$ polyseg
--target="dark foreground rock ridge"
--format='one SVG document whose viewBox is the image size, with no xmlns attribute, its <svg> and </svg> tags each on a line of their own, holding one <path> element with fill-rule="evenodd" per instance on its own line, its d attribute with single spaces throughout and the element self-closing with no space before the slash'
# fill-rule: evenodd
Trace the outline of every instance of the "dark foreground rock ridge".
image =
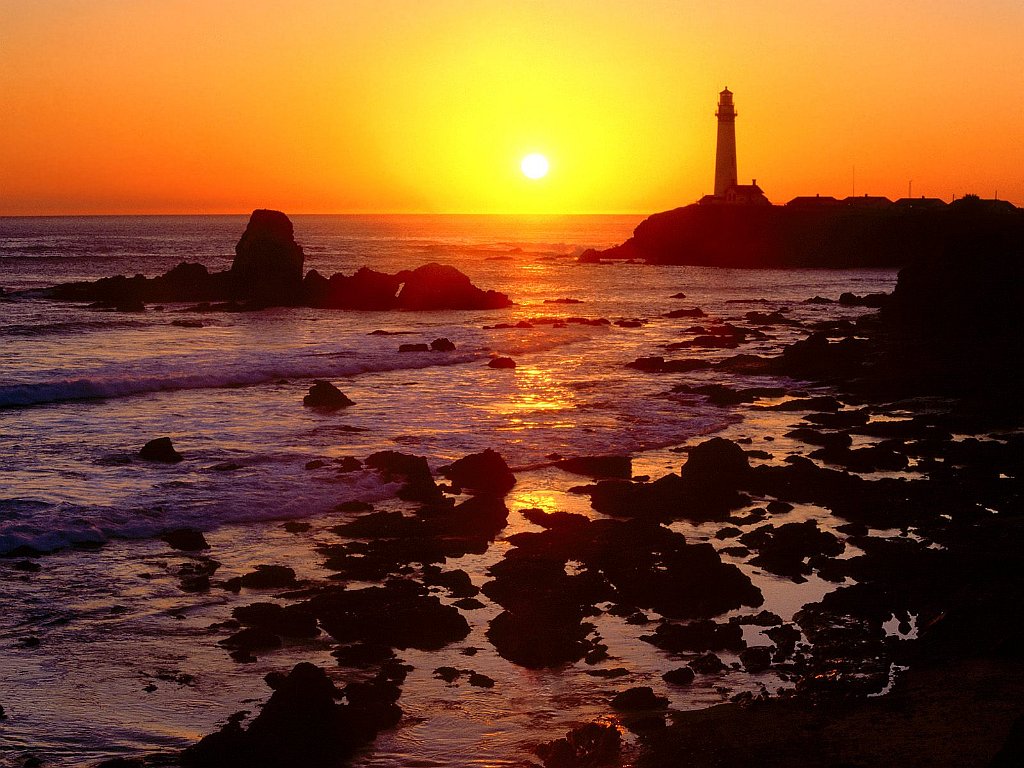
<svg viewBox="0 0 1024 768">
<path fill-rule="evenodd" d="M 351 276 L 338 273 L 326 278 L 314 269 L 303 274 L 304 255 L 301 246 L 295 242 L 291 222 L 283 212 L 261 209 L 254 211 L 238 244 L 231 269 L 212 273 L 202 264 L 184 262 L 158 277 L 118 275 L 93 281 L 61 284 L 46 291 L 51 299 L 92 302 L 97 308 L 141 312 L 148 303 L 199 302 L 198 310 L 238 311 L 277 306 L 298 306 L 358 310 L 476 310 L 509 307 L 513 303 L 506 294 L 476 287 L 465 274 L 448 265 L 432 263 L 390 274 L 363 267 Z"/>
<path fill-rule="evenodd" d="M 602 262 L 612 260 L 635 260 L 649 263 L 744 268 L 867 268 L 900 267 L 941 250 L 949 241 L 971 236 L 1020 236 L 1024 231 L 1024 211 L 1005 201 L 987 201 L 969 195 L 946 206 L 926 207 L 891 205 L 877 208 L 866 205 L 802 206 L 691 205 L 651 215 L 637 226 L 631 238 L 622 244 L 603 251 L 588 250 L 579 257 L 582 262 Z"/>
</svg>

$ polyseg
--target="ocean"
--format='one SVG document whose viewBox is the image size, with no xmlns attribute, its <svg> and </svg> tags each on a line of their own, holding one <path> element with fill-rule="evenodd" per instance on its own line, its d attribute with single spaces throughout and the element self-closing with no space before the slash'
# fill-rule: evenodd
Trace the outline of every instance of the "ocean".
<svg viewBox="0 0 1024 768">
<path fill-rule="evenodd" d="M 226 269 L 246 216 L 0 218 L 0 539 L 6 594 L 0 625 L 6 657 L 0 673 L 0 704 L 7 710 L 0 765 L 16 765 L 29 752 L 56 766 L 88 765 L 107 757 L 178 750 L 269 695 L 261 675 L 311 659 L 344 680 L 326 640 L 291 641 L 253 664 L 234 664 L 217 644 L 232 607 L 273 595 L 182 592 L 176 577 L 188 556 L 167 549 L 160 532 L 186 526 L 204 530 L 223 579 L 262 563 L 288 564 L 305 580 L 328 578 L 316 546 L 336 540 L 329 527 L 353 516 L 335 509 L 343 501 L 368 501 L 380 509 L 406 509 L 374 471 L 339 473 L 333 460 L 388 449 L 425 456 L 433 469 L 486 447 L 502 453 L 519 480 L 506 502 L 513 512 L 506 534 L 534 528 L 515 511 L 529 507 L 595 514 L 570 488 L 586 480 L 550 467 L 550 455 L 632 454 L 635 473 L 655 477 L 679 469 L 681 449 L 712 433 L 742 435 L 754 417 L 670 391 L 675 384 L 723 381 L 721 373 L 651 374 L 624 367 L 635 358 L 653 355 L 719 360 L 739 352 L 772 355 L 805 334 L 799 325 L 773 325 L 737 350 L 698 347 L 669 353 L 665 346 L 700 334 L 693 326 L 722 321 L 748 325 L 747 312 L 781 310 L 798 323 L 856 317 L 870 310 L 805 299 L 892 291 L 895 271 L 733 270 L 671 266 L 577 264 L 582 250 L 626 240 L 640 216 L 323 216 L 292 216 L 307 270 L 351 273 L 363 265 L 389 273 L 433 261 L 454 265 L 481 287 L 506 292 L 516 306 L 492 311 L 382 312 L 281 308 L 239 313 L 196 312 L 173 303 L 132 314 L 43 299 L 38 290 L 57 283 L 119 274 L 156 276 L 184 260 Z M 404 721 L 358 760 L 364 766 L 517 765 L 529 756 L 531 745 L 608 712 L 602 701 L 610 683 L 577 669 L 538 672 L 521 669 L 498 657 L 482 633 L 499 608 L 489 606 L 466 614 L 474 633 L 457 649 L 399 654 L 416 668 L 403 688 Z M 599 628 L 621 665 L 653 680 L 674 662 L 639 638 L 641 629 L 604 615 Z M 800 587 L 759 573 L 769 607 L 788 614 L 829 588 L 815 578 Z M 314 379 L 330 379 L 356 403 L 331 415 L 303 407 L 302 398 Z M 712 683 L 673 693 L 673 706 L 693 709 L 765 682 L 751 675 L 720 692 Z M 470 663 L 497 681 L 493 691 L 446 684 L 430 675 L 436 666 Z M 165 467 L 132 460 L 144 442 L 170 436 L 185 461 Z M 484 554 L 455 561 L 479 586 L 509 545 L 500 539 Z M 429 342 L 442 336 L 456 344 L 451 352 L 398 352 L 399 344 Z M 708 318 L 665 318 L 672 309 L 700 307 Z M 486 367 L 494 354 L 516 359 L 514 371 Z M 744 386 L 770 383 L 761 377 L 730 375 L 725 383 Z M 311 530 L 299 536 L 281 527 L 287 519 L 309 522 Z M 688 526 L 687 537 L 711 539 L 715 527 Z M 608 326 L 553 321 L 574 317 L 609 319 Z M 17 570 L 28 554 L 41 571 Z"/>
</svg>

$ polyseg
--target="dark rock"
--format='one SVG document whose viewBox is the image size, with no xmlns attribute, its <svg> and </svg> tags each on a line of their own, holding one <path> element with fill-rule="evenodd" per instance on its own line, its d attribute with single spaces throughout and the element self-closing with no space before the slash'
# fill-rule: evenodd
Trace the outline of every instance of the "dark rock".
<svg viewBox="0 0 1024 768">
<path fill-rule="evenodd" d="M 771 572 L 798 580 L 812 571 L 811 566 L 804 560 L 817 555 L 834 556 L 842 553 L 846 546 L 830 532 L 820 530 L 815 519 L 802 522 L 787 523 L 781 526 L 766 525 L 742 535 L 739 540 L 744 545 L 758 551 L 758 555 L 750 562 Z"/>
<path fill-rule="evenodd" d="M 310 407 L 334 410 L 355 404 L 349 398 L 330 382 L 323 380 L 315 380 L 313 384 L 309 389 L 308 394 L 303 397 L 303 405 Z"/>
<path fill-rule="evenodd" d="M 304 466 L 305 470 L 313 470 L 320 469 L 328 465 L 328 461 L 321 459 L 317 459 L 306 462 Z"/>
<path fill-rule="evenodd" d="M 397 276 L 402 285 L 396 296 L 399 308 L 410 310 L 471 309 L 494 309 L 507 307 L 513 304 L 506 295 L 495 291 L 484 291 L 473 285 L 468 277 L 453 267 L 435 263 L 430 263 L 409 271 L 400 272 Z"/>
<path fill-rule="evenodd" d="M 439 337 L 431 342 L 430 347 L 432 351 L 453 351 L 457 348 L 455 344 L 445 337 Z"/>
<path fill-rule="evenodd" d="M 711 652 L 708 652 L 691 661 L 688 666 L 697 673 L 702 674 L 715 674 L 725 671 L 727 667 L 717 655 Z"/>
<path fill-rule="evenodd" d="M 266 677 L 267 682 L 274 692 L 257 717 L 244 730 L 241 725 L 242 714 L 232 716 L 221 730 L 204 738 L 180 754 L 183 768 L 286 768 L 338 768 L 362 745 L 372 740 L 379 729 L 395 724 L 402 713 L 394 703 L 400 692 L 395 684 L 384 679 L 348 686 L 340 692 L 321 669 L 308 663 L 299 663 L 287 676 L 276 672 Z M 344 696 L 348 704 L 336 703 Z"/>
<path fill-rule="evenodd" d="M 741 625 L 730 623 L 719 624 L 708 619 L 687 624 L 662 623 L 658 626 L 654 635 L 643 636 L 642 639 L 662 649 L 676 653 L 691 651 L 724 650 L 738 651 L 746 647 Z"/>
<path fill-rule="evenodd" d="M 312 528 L 310 523 L 298 521 L 287 521 L 282 526 L 287 532 L 295 534 L 307 532 Z"/>
<path fill-rule="evenodd" d="M 400 353 L 413 352 L 425 352 L 430 351 L 429 345 L 425 343 L 408 343 L 400 345 L 398 350 Z"/>
<path fill-rule="evenodd" d="M 379 471 L 386 482 L 403 482 L 404 484 L 398 495 L 404 500 L 428 503 L 442 501 L 443 495 L 437 487 L 425 458 L 393 451 L 382 451 L 371 455 L 365 461 L 366 466 Z"/>
<path fill-rule="evenodd" d="M 285 588 L 295 586 L 296 580 L 294 569 L 286 566 L 270 565 L 256 565 L 256 570 L 241 576 L 241 586 L 254 589 L 266 589 Z"/>
<path fill-rule="evenodd" d="M 632 475 L 632 465 L 630 456 L 588 456 L 563 459 L 556 462 L 557 467 L 571 473 L 598 478 L 622 478 L 629 479 Z"/>
<path fill-rule="evenodd" d="M 242 650 L 249 652 L 257 650 L 269 650 L 281 647 L 282 641 L 278 635 L 261 626 L 253 626 L 240 630 L 218 643 L 226 648 Z"/>
<path fill-rule="evenodd" d="M 389 646 L 377 643 L 358 642 L 340 646 L 333 651 L 331 655 L 336 658 L 340 666 L 363 668 L 380 665 L 395 658 L 393 651 Z"/>
<path fill-rule="evenodd" d="M 291 637 L 314 637 L 319 634 L 315 617 L 311 612 L 300 605 L 290 605 L 284 606 L 274 603 L 255 603 L 233 609 L 232 616 L 243 625 L 257 627 L 280 636 Z"/>
<path fill-rule="evenodd" d="M 471 671 L 469 675 L 468 681 L 471 686 L 486 688 L 493 688 L 495 684 L 494 680 L 486 675 Z"/>
<path fill-rule="evenodd" d="M 680 292 L 677 293 L 672 295 L 668 298 L 677 299 L 685 299 L 687 294 Z"/>
<path fill-rule="evenodd" d="M 686 359 L 676 360 L 666 360 L 661 356 L 638 358 L 631 363 L 627 363 L 626 367 L 632 368 L 642 371 L 659 373 L 672 372 L 683 373 L 712 367 L 712 363 L 705 360 L 690 360 Z"/>
<path fill-rule="evenodd" d="M 629 712 L 646 710 L 663 709 L 668 706 L 669 700 L 665 697 L 656 695 L 651 687 L 644 686 L 631 688 L 618 693 L 611 699 L 610 704 L 613 709 Z"/>
<path fill-rule="evenodd" d="M 462 598 L 454 601 L 453 605 L 463 610 L 476 610 L 484 608 L 486 605 L 476 598 Z"/>
<path fill-rule="evenodd" d="M 741 625 L 766 626 L 774 626 L 782 624 L 782 620 L 779 615 L 769 611 L 765 610 L 753 615 L 737 616 L 730 618 L 730 622 Z"/>
<path fill-rule="evenodd" d="M 191 552 L 204 550 L 210 547 L 202 532 L 195 529 L 187 528 L 179 528 L 165 531 L 159 537 L 172 548 L 177 550 Z"/>
<path fill-rule="evenodd" d="M 171 463 L 176 463 L 182 461 L 183 456 L 174 449 L 171 439 L 167 437 L 162 437 L 151 440 L 145 444 L 138 454 L 141 459 L 158 462 Z"/>
<path fill-rule="evenodd" d="M 443 666 L 434 670 L 433 674 L 435 678 L 440 679 L 449 684 L 454 683 L 462 675 L 462 671 L 454 667 L 448 666 Z"/>
<path fill-rule="evenodd" d="M 512 358 L 506 357 L 494 357 L 488 363 L 488 367 L 499 369 L 512 369 L 516 368 L 516 363 Z"/>
<path fill-rule="evenodd" d="M 572 729 L 567 732 L 565 737 L 538 746 L 536 752 L 543 762 L 545 768 L 596 768 L 597 766 L 617 764 L 621 750 L 621 737 L 615 725 L 592 723 Z"/>
<path fill-rule="evenodd" d="M 253 212 L 245 230 L 235 249 L 236 255 L 230 271 L 238 297 L 252 300 L 261 305 L 268 306 L 299 303 L 303 278 L 303 250 L 294 240 L 292 223 L 283 212 L 259 209 Z"/>
<path fill-rule="evenodd" d="M 672 319 L 686 317 L 705 317 L 706 315 L 700 308 L 696 307 L 688 309 L 682 309 L 674 310 L 664 314 L 663 317 Z"/>
<path fill-rule="evenodd" d="M 500 454 L 490 449 L 486 449 L 482 452 L 468 455 L 447 466 L 439 468 L 438 473 L 451 480 L 455 490 L 463 490 L 473 493 L 490 493 L 504 495 L 513 487 L 516 481 L 507 464 Z"/>
<path fill-rule="evenodd" d="M 340 589 L 327 589 L 303 603 L 318 619 L 322 628 L 338 642 L 347 643 L 360 641 L 385 645 L 395 648 L 417 648 L 425 650 L 436 650 L 452 642 L 464 639 L 469 633 L 469 626 L 456 607 L 443 605 L 436 597 L 427 594 L 425 588 L 411 581 L 390 580 L 383 586 L 352 590 Z"/>
<path fill-rule="evenodd" d="M 20 560 L 13 565 L 14 569 L 22 572 L 31 573 L 37 573 L 42 570 L 42 566 L 37 563 L 30 560 Z"/>
<path fill-rule="evenodd" d="M 343 512 L 365 512 L 374 510 L 373 504 L 360 500 L 349 500 L 338 504 L 335 506 L 335 510 Z"/>
<path fill-rule="evenodd" d="M 605 679 L 611 679 L 630 675 L 630 671 L 622 667 L 616 667 L 618 668 L 605 669 L 587 670 L 584 674 L 595 677 Z"/>
<path fill-rule="evenodd" d="M 771 649 L 766 646 L 754 646 L 743 650 L 740 654 L 740 660 L 746 670 L 751 673 L 758 673 L 770 668 L 772 657 Z"/>
<path fill-rule="evenodd" d="M 424 567 L 423 582 L 429 586 L 441 586 L 447 589 L 451 597 L 460 598 L 473 598 L 481 591 L 472 582 L 469 575 L 463 570 L 459 569 L 448 571 L 442 571 L 439 567 L 429 565 Z"/>
<path fill-rule="evenodd" d="M 690 667 L 680 667 L 673 670 L 668 671 L 661 676 L 664 681 L 674 685 L 689 685 L 695 678 L 695 672 Z"/>
<path fill-rule="evenodd" d="M 180 581 L 180 585 L 183 591 L 193 593 L 207 591 L 210 587 L 210 578 L 220 566 L 219 562 L 206 557 L 200 557 L 184 564 L 180 567 L 177 575 Z"/>
</svg>

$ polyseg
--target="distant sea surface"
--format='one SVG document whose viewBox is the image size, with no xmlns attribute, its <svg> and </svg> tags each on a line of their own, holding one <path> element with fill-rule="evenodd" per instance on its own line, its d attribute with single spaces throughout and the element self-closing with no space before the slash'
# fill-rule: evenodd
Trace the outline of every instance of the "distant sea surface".
<svg viewBox="0 0 1024 768">
<path fill-rule="evenodd" d="M 279 520 L 302 518 L 317 526 L 336 517 L 335 506 L 350 499 L 393 504 L 395 489 L 370 472 L 337 473 L 330 461 L 390 449 L 426 456 L 433 468 L 490 446 L 505 456 L 520 478 L 509 508 L 579 509 L 580 502 L 564 491 L 581 478 L 552 480 L 545 456 L 630 453 L 642 461 L 682 462 L 665 451 L 732 424 L 731 411 L 670 393 L 674 383 L 712 381 L 707 372 L 665 377 L 626 369 L 627 361 L 654 354 L 715 360 L 740 352 L 772 355 L 803 333 L 784 324 L 766 329 L 767 338 L 733 350 L 696 348 L 668 353 L 663 346 L 694 336 L 692 326 L 721 321 L 743 323 L 745 312 L 782 309 L 803 322 L 857 316 L 864 309 L 801 302 L 811 297 L 892 290 L 894 271 L 783 271 L 577 264 L 579 252 L 625 241 L 641 216 L 294 216 L 295 236 L 306 252 L 305 267 L 329 275 L 366 266 L 389 273 L 433 261 L 454 265 L 481 287 L 507 292 L 517 305 L 499 311 L 367 312 L 288 308 L 241 313 L 204 313 L 171 304 L 137 313 L 102 311 L 39 297 L 37 290 L 53 284 L 119 274 L 155 276 L 186 260 L 226 270 L 246 216 L 130 217 L 0 218 L 0 524 L 0 554 L 43 551 L 41 574 L 15 579 L 10 560 L 0 564 L 9 584 L 0 629 L 5 637 L 42 639 L 38 647 L 12 649 L 0 675 L 0 704 L 18 715 L 5 728 L 17 749 L 45 754 L 48 764 L 75 765 L 117 754 L 180 748 L 268 693 L 251 668 L 236 672 L 213 635 L 197 642 L 205 627 L 228 616 L 221 591 L 199 601 L 181 593 L 173 576 L 182 563 L 155 538 L 166 529 L 190 525 L 207 531 L 223 577 L 261 562 L 289 563 L 312 578 L 325 576 L 309 544 L 281 532 Z M 517 719 L 483 699 L 468 721 L 440 703 L 427 682 L 411 677 L 401 705 L 424 722 L 394 738 L 366 765 L 445 765 L 444 749 L 492 749 L 496 766 L 521 760 L 523 740 L 538 727 L 564 733 L 556 678 L 539 675 L 520 683 L 522 695 L 550 696 L 547 704 L 521 703 L 542 720 Z M 333 415 L 303 408 L 302 398 L 314 378 L 334 381 L 357 405 Z M 186 459 L 178 465 L 148 465 L 133 458 L 146 440 L 168 435 Z M 609 319 L 611 326 L 537 324 L 515 329 L 485 329 L 487 325 L 571 316 Z M 455 352 L 398 353 L 398 345 L 441 338 L 455 342 Z M 282 669 L 308 653 L 287 649 L 260 659 L 259 671 Z M 699 306 L 710 318 L 665 319 L 665 312 Z M 492 355 L 511 356 L 519 363 L 513 372 L 486 367 Z M 478 585 L 486 580 L 486 559 L 463 564 Z M 197 673 L 194 684 L 166 682 L 160 671 Z M 731 377 L 733 385 L 758 384 L 757 378 Z M 615 321 L 637 319 L 640 327 L 619 327 Z M 141 691 L 153 679 L 159 688 L 150 695 Z"/>
</svg>

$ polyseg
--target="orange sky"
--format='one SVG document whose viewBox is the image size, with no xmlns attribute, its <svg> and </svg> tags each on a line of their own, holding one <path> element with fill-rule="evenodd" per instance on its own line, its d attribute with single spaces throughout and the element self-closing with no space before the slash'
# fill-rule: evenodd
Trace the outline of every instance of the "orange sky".
<svg viewBox="0 0 1024 768">
<path fill-rule="evenodd" d="M 560 0 L 501 2 L 490 0 L 290 0 L 286 2 L 150 0 L 0 0 L 0 214 L 245 212 L 260 206 L 302 212 L 650 212 L 689 203 L 713 188 L 716 93 L 726 84 L 736 93 L 740 181 L 755 177 L 775 203 L 799 194 L 849 195 L 855 166 L 857 193 L 905 196 L 909 179 L 915 195 L 950 197 L 970 192 L 1024 202 L 1024 3 L 1019 0 L 859 0 L 855 3 L 818 1 Z M 518 163 L 530 151 L 548 155 L 552 172 L 541 181 L 524 179 Z"/>
</svg>

